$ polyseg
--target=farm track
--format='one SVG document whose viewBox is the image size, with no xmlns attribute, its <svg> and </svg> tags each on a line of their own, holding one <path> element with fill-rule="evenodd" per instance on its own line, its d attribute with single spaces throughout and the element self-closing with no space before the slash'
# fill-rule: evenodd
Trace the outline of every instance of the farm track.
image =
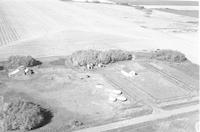
<svg viewBox="0 0 200 132">
<path fill-rule="evenodd" d="M 5 16 L 3 11 L 1 9 L 0 12 L 0 45 L 5 45 L 11 42 L 13 42 L 19 39 L 20 37 L 18 33 L 17 32 L 14 27 L 11 26 L 11 25 Z"/>
<path fill-rule="evenodd" d="M 166 119 L 167 118 L 172 117 L 189 113 L 198 111 L 199 109 L 199 105 L 195 105 L 187 107 L 172 110 L 168 111 L 163 111 L 160 113 L 155 113 L 148 115 L 142 116 L 135 118 L 125 120 L 117 122 L 115 122 L 108 124 L 100 126 L 93 127 L 79 130 L 75 131 L 77 132 L 102 132 L 114 130 L 116 131 L 124 128 L 129 126 L 133 126 L 139 124 L 150 122 L 152 122 L 158 120 Z"/>
<path fill-rule="evenodd" d="M 145 63 L 142 63 L 143 67 L 144 66 L 153 72 L 156 72 L 162 75 L 164 76 L 162 77 L 164 77 L 171 82 L 176 85 L 188 91 L 189 89 L 190 92 L 193 91 L 194 88 L 187 84 L 183 81 L 169 74 L 154 67 L 149 64 Z"/>
</svg>

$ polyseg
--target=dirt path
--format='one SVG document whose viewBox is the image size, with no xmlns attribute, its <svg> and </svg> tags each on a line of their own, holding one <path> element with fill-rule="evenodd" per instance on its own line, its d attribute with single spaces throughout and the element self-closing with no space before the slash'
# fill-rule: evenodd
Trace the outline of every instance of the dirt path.
<svg viewBox="0 0 200 132">
<path fill-rule="evenodd" d="M 146 122 L 153 121 L 161 119 L 164 119 L 169 117 L 174 116 L 181 114 L 197 111 L 199 110 L 199 105 L 193 105 L 195 106 L 191 106 L 183 108 L 173 110 L 169 111 L 159 112 L 161 113 L 155 113 L 153 114 L 140 117 L 126 120 L 117 122 L 104 125 L 90 128 L 79 130 L 75 132 L 100 132 L 116 129 L 129 126 L 138 124 Z"/>
</svg>

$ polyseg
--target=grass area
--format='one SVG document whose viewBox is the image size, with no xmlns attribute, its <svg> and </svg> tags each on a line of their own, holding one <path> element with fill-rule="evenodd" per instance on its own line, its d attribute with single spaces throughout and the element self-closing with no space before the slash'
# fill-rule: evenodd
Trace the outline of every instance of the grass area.
<svg viewBox="0 0 200 132">
<path fill-rule="evenodd" d="M 199 65 L 196 64 L 192 64 L 188 62 L 189 63 L 184 63 L 180 65 L 176 64 L 170 64 L 170 66 L 186 74 L 191 76 L 193 78 L 199 80 Z"/>
<path fill-rule="evenodd" d="M 150 5 L 156 6 L 154 5 L 161 6 L 173 6 L 171 7 L 176 6 L 197 6 L 199 5 L 197 1 L 173 1 L 161 0 L 163 1 L 155 0 L 149 0 L 151 1 L 143 0 L 137 0 L 139 1 L 135 0 L 134 1 L 132 0 L 111 0 L 113 1 L 120 5 L 131 6 L 137 6 L 134 8 L 145 11 L 149 11 L 152 9 L 147 9 L 142 6 L 152 6 Z M 197 10 L 178 10 L 166 8 L 161 8 L 157 9 L 157 10 L 166 12 L 175 14 L 180 15 L 193 17 L 198 18 L 199 14 L 199 11 Z"/>
<path fill-rule="evenodd" d="M 165 0 L 159 1 L 161 0 L 110 0 L 118 3 L 126 3 L 134 5 L 172 5 L 176 6 L 174 5 L 179 6 L 198 6 L 198 2 L 196 1 L 189 1 L 185 0 L 181 1 L 177 0 L 179 1 L 173 0 L 174 1 Z"/>
<path fill-rule="evenodd" d="M 199 16 L 199 11 L 197 10 L 178 10 L 166 8 L 161 9 L 163 8 L 159 9 L 156 10 L 158 10 L 166 12 L 175 14 L 180 15 L 188 16 L 198 18 Z"/>
<path fill-rule="evenodd" d="M 65 65 L 65 61 L 68 59 L 61 58 L 50 62 L 50 64 L 55 65 Z"/>
<path fill-rule="evenodd" d="M 152 59 L 162 61 L 175 63 L 179 63 L 184 62 L 188 60 L 184 54 L 178 51 L 172 50 L 161 50 L 159 49 L 155 51 L 145 52 L 134 52 L 135 55 L 137 59 Z"/>
</svg>

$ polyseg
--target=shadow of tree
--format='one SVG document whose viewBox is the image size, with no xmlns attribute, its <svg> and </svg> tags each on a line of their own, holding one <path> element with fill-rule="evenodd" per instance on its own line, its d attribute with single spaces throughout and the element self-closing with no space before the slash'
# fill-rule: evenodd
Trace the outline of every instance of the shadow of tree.
<svg viewBox="0 0 200 132">
<path fill-rule="evenodd" d="M 43 117 L 43 119 L 41 123 L 35 127 L 30 130 L 32 130 L 37 129 L 44 126 L 48 124 L 52 121 L 53 115 L 52 111 L 48 109 L 41 108 L 41 113 Z"/>
</svg>

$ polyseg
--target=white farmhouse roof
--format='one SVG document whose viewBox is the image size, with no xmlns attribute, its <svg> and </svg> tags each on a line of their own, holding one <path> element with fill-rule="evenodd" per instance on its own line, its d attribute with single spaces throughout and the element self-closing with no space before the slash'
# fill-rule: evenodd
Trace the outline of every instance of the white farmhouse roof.
<svg viewBox="0 0 200 132">
<path fill-rule="evenodd" d="M 122 74 L 128 77 L 133 77 L 137 74 L 136 73 L 135 71 L 130 69 L 131 68 L 125 67 L 121 70 L 121 72 Z"/>
</svg>

